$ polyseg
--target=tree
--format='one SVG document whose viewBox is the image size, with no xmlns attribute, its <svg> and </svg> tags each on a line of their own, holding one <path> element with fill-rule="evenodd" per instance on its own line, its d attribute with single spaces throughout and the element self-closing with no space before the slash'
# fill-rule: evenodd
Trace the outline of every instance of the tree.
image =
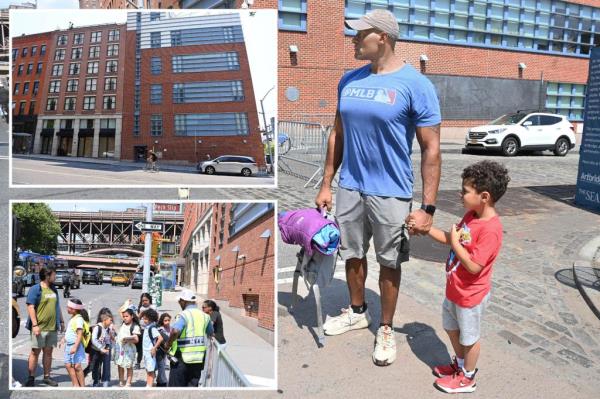
<svg viewBox="0 0 600 399">
<path fill-rule="evenodd" d="M 56 254 L 57 251 L 58 237 L 61 232 L 60 225 L 47 204 L 41 203 L 15 203 L 13 206 L 13 214 L 18 218 L 20 225 L 20 237 L 17 238 L 16 245 L 23 250 L 28 250 L 43 254 Z"/>
</svg>

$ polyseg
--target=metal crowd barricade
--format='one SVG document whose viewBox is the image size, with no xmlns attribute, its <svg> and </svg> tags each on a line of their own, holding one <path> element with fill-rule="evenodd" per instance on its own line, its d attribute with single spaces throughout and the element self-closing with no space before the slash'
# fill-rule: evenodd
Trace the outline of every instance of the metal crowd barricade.
<svg viewBox="0 0 600 399">
<path fill-rule="evenodd" d="M 317 123 L 310 123 L 290 121 L 278 121 L 278 134 L 287 136 L 289 140 L 289 150 L 278 155 L 278 167 L 282 172 L 308 181 L 304 186 L 305 188 L 315 180 L 314 188 L 320 183 L 324 166 L 328 137 L 330 128 Z"/>
<path fill-rule="evenodd" d="M 205 367 L 199 385 L 203 387 L 247 387 L 251 386 L 250 382 L 236 365 L 228 354 L 214 338 L 210 338 L 207 349 Z"/>
</svg>

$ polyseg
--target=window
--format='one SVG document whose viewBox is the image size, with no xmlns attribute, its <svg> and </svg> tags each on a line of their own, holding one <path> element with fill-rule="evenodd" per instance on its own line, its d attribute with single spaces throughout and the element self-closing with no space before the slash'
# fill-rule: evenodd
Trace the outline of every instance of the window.
<svg viewBox="0 0 600 399">
<path fill-rule="evenodd" d="M 150 103 L 153 104 L 158 104 L 162 103 L 162 85 L 160 84 L 153 84 L 152 86 L 151 84 L 150 97 Z"/>
<path fill-rule="evenodd" d="M 54 129 L 54 119 L 45 119 L 42 121 L 42 125 L 43 129 Z"/>
<path fill-rule="evenodd" d="M 49 111 L 56 111 L 58 98 L 49 98 L 47 99 L 47 103 L 46 110 Z"/>
<path fill-rule="evenodd" d="M 22 50 L 21 55 L 22 57 L 26 57 L 28 53 L 28 48 L 26 47 L 25 46 Z"/>
<path fill-rule="evenodd" d="M 103 129 L 115 129 L 116 127 L 116 119 L 100 119 L 100 128 Z"/>
<path fill-rule="evenodd" d="M 26 105 L 26 101 L 21 101 L 19 105 L 19 115 L 23 115 L 25 112 Z"/>
<path fill-rule="evenodd" d="M 45 45 L 41 45 L 40 50 L 40 55 L 44 55 L 46 54 L 46 50 L 47 46 Z"/>
<path fill-rule="evenodd" d="M 14 95 L 15 95 L 19 94 L 20 84 L 21 83 L 14 83 L 13 94 Z"/>
<path fill-rule="evenodd" d="M 88 62 L 87 69 L 87 73 L 90 74 L 97 74 L 99 69 L 99 62 L 97 61 L 93 61 L 95 62 Z"/>
<path fill-rule="evenodd" d="M 35 114 L 36 101 L 31 101 L 30 104 L 29 111 L 29 115 L 31 115 Z"/>
<path fill-rule="evenodd" d="M 120 38 L 120 31 L 117 29 L 113 30 L 110 30 L 108 34 L 108 41 L 118 41 Z"/>
<path fill-rule="evenodd" d="M 83 55 L 83 47 L 75 47 L 75 48 L 71 50 L 71 59 L 74 60 L 80 60 L 82 55 Z"/>
<path fill-rule="evenodd" d="M 56 64 L 52 66 L 51 76 L 61 76 L 63 73 L 63 65 L 61 64 Z"/>
<path fill-rule="evenodd" d="M 244 101 L 244 93 L 242 81 L 237 80 L 235 81 L 222 81 L 200 82 L 177 83 L 173 85 L 173 103 L 186 103 L 209 102 L 219 102 L 240 101 Z"/>
<path fill-rule="evenodd" d="M 61 120 L 60 121 L 60 129 L 73 129 L 73 119 L 63 119 Z"/>
<path fill-rule="evenodd" d="M 39 88 L 39 81 L 34 81 L 32 92 L 32 96 L 36 96 L 38 94 Z"/>
<path fill-rule="evenodd" d="M 151 12 L 150 15 L 150 21 L 160 20 L 160 12 Z"/>
<path fill-rule="evenodd" d="M 41 74 L 42 72 L 43 66 L 43 62 L 42 64 L 41 62 L 37 64 L 36 74 Z"/>
<path fill-rule="evenodd" d="M 79 128 L 82 129 L 94 129 L 94 120 L 92 119 L 80 119 Z"/>
<path fill-rule="evenodd" d="M 69 75 L 78 75 L 80 72 L 80 68 L 81 64 L 79 63 L 71 63 L 69 66 Z"/>
<path fill-rule="evenodd" d="M 57 46 L 63 46 L 67 44 L 67 35 L 59 35 L 57 39 Z"/>
<path fill-rule="evenodd" d="M 106 110 L 112 110 L 116 108 L 116 96 L 104 96 L 103 99 L 103 109 Z"/>
<path fill-rule="evenodd" d="M 18 75 L 22 75 L 24 69 L 24 65 L 22 64 L 20 64 L 18 68 L 17 76 Z"/>
<path fill-rule="evenodd" d="M 275 211 L 273 203 L 235 203 L 231 205 L 230 212 L 229 235 L 231 237 L 239 232 L 267 213 Z"/>
<path fill-rule="evenodd" d="M 54 60 L 57 61 L 63 61 L 65 58 L 65 49 L 57 49 L 55 52 Z"/>
<path fill-rule="evenodd" d="M 153 114 L 151 117 L 151 135 L 154 136 L 161 136 L 162 134 L 162 115 L 158 114 Z"/>
<path fill-rule="evenodd" d="M 49 93 L 58 93 L 60 90 L 60 86 L 61 82 L 60 80 L 56 80 L 54 81 L 50 81 L 49 89 Z"/>
<path fill-rule="evenodd" d="M 79 45 L 83 44 L 84 40 L 84 33 L 78 33 L 80 34 L 75 34 L 73 38 L 73 44 L 75 45 Z"/>
<path fill-rule="evenodd" d="M 19 51 L 19 49 L 13 49 L 12 52 L 12 58 L 14 62 L 18 57 Z"/>
<path fill-rule="evenodd" d="M 151 60 L 151 72 L 153 75 L 157 75 L 162 73 L 162 65 L 161 58 L 159 57 L 152 57 Z"/>
<path fill-rule="evenodd" d="M 23 86 L 23 93 L 21 94 L 25 95 L 29 93 L 30 82 L 29 84 L 29 82 L 25 82 Z"/>
<path fill-rule="evenodd" d="M 117 86 L 117 78 L 115 77 L 108 77 L 110 78 L 105 78 L 104 89 L 106 91 L 115 91 Z"/>
<path fill-rule="evenodd" d="M 78 82 L 80 82 L 76 79 L 71 79 L 67 81 L 67 87 L 66 91 L 69 92 L 76 92 L 78 89 Z"/>
<path fill-rule="evenodd" d="M 222 27 L 216 27 L 196 28 L 171 31 L 171 46 L 182 46 L 208 44 L 232 43 L 239 42 L 243 42 L 243 36 L 241 26 L 237 25 L 238 26 Z"/>
<path fill-rule="evenodd" d="M 237 52 L 221 52 L 217 53 L 209 53 L 172 56 L 172 63 L 173 73 L 202 72 L 216 71 L 239 70 L 240 66 Z"/>
<path fill-rule="evenodd" d="M 279 29 L 285 30 L 306 31 L 307 9 L 307 0 L 278 0 L 279 18 Z M 346 3 L 358 3 L 355 1 L 350 0 Z"/>
<path fill-rule="evenodd" d="M 88 78 L 87 80 L 86 78 L 85 91 L 89 92 L 90 91 L 96 91 L 97 89 L 97 78 Z"/>
<path fill-rule="evenodd" d="M 161 46 L 161 32 L 151 32 L 151 48 L 160 48 Z"/>
<path fill-rule="evenodd" d="M 546 109 L 550 112 L 566 116 L 571 121 L 583 121 L 583 114 L 585 107 L 586 86 L 582 84 L 561 83 L 553 82 L 548 82 L 546 96 Z"/>
<path fill-rule="evenodd" d="M 546 125 L 544 126 L 552 125 L 556 124 L 562 121 L 562 119 L 558 117 L 546 115 L 541 115 L 540 118 L 540 125 Z"/>
<path fill-rule="evenodd" d="M 117 44 L 112 44 L 107 46 L 107 56 L 110 57 L 114 56 L 118 56 L 119 50 L 119 45 Z"/>
<path fill-rule="evenodd" d="M 100 42 L 102 37 L 102 32 L 100 31 L 96 31 L 98 32 L 92 32 L 91 37 L 90 43 L 96 43 Z"/>
<path fill-rule="evenodd" d="M 37 53 L 37 46 L 32 46 L 31 49 L 31 56 L 35 56 Z"/>
<path fill-rule="evenodd" d="M 33 70 L 33 65 L 34 64 L 30 63 L 27 68 L 26 74 L 29 74 L 27 75 L 31 74 L 31 73 Z"/>
<path fill-rule="evenodd" d="M 67 97 L 65 98 L 64 109 L 66 111 L 75 111 L 76 109 L 76 97 Z"/>
<path fill-rule="evenodd" d="M 118 61 L 114 60 L 111 60 L 106 62 L 106 73 L 116 73 L 118 70 Z"/>
<path fill-rule="evenodd" d="M 83 109 L 86 110 L 94 110 L 95 108 L 95 106 L 96 98 L 94 97 L 85 96 L 84 99 Z"/>
<path fill-rule="evenodd" d="M 89 51 L 89 58 L 99 58 L 100 54 L 100 46 L 90 46 Z"/>
<path fill-rule="evenodd" d="M 214 113 L 210 114 L 175 114 L 175 136 L 224 136 L 247 135 L 249 134 L 247 115 L 244 113 Z"/>
</svg>

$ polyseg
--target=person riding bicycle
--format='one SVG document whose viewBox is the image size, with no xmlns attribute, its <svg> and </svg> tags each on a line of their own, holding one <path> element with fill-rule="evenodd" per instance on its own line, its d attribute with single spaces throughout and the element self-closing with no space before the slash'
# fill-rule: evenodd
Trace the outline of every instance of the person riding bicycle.
<svg viewBox="0 0 600 399">
<path fill-rule="evenodd" d="M 148 151 L 147 163 L 146 164 L 146 169 L 151 169 L 149 170 L 155 171 L 157 170 L 156 163 L 157 159 L 157 155 L 152 151 Z"/>
</svg>

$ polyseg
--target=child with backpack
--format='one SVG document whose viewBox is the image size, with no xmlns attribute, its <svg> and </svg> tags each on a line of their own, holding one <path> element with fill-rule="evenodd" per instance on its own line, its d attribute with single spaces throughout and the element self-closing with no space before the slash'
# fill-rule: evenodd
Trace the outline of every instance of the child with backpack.
<svg viewBox="0 0 600 399">
<path fill-rule="evenodd" d="M 158 319 L 158 313 L 153 309 L 149 308 L 141 313 L 141 317 L 145 327 L 143 335 L 143 355 L 147 376 L 146 387 L 149 388 L 153 387 L 155 377 L 157 368 L 157 364 L 156 360 L 158 351 L 163 341 L 163 338 L 156 327 L 156 323 Z"/>
<path fill-rule="evenodd" d="M 99 313 L 97 319 L 97 324 L 92 328 L 91 335 L 91 343 L 88 347 L 90 350 L 90 365 L 93 381 L 93 387 L 97 387 L 101 386 L 100 381 L 103 387 L 109 387 L 110 378 L 111 356 L 111 349 L 116 335 L 112 325 L 113 321 L 113 316 L 108 308 L 102 308 Z"/>
<path fill-rule="evenodd" d="M 168 381 L 166 374 L 166 369 L 165 360 L 167 353 L 163 345 L 168 342 L 171 329 L 170 326 L 171 316 L 167 313 L 162 313 L 159 319 L 157 324 L 159 333 L 163 339 L 163 344 L 159 348 L 156 354 L 157 372 L 157 387 L 167 387 Z"/>
<path fill-rule="evenodd" d="M 67 308 L 67 312 L 72 316 L 68 324 L 60 345 L 65 345 L 65 353 L 64 355 L 65 365 L 74 387 L 85 387 L 83 370 L 81 365 L 86 359 L 85 347 L 89 344 L 90 337 L 89 326 L 89 316 L 81 300 L 73 298 L 68 301 Z"/>
<path fill-rule="evenodd" d="M 116 350 L 115 363 L 118 367 L 119 379 L 119 387 L 131 387 L 133 372 L 133 367 L 136 361 L 137 352 L 136 345 L 140 338 L 141 333 L 137 316 L 131 308 L 127 308 L 122 313 L 123 323 L 118 332 L 116 340 Z M 125 370 L 127 370 L 127 375 L 125 381 Z"/>
</svg>

